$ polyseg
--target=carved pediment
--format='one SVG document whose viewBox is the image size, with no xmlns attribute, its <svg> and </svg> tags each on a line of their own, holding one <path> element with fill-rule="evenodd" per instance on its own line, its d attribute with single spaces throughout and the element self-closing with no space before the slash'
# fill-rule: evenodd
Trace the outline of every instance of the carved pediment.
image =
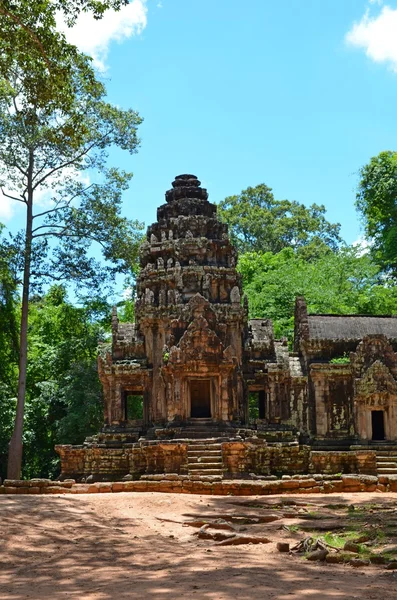
<svg viewBox="0 0 397 600">
<path fill-rule="evenodd" d="M 351 360 L 351 365 L 355 378 L 361 378 L 373 364 L 377 361 L 384 363 L 393 376 L 397 378 L 397 354 L 396 354 L 385 335 L 369 335 L 364 337 L 357 347 L 355 352 L 350 354 Z"/>
<path fill-rule="evenodd" d="M 198 361 L 204 360 L 211 362 L 222 360 L 224 348 L 221 341 L 215 332 L 210 328 L 207 320 L 202 316 L 197 316 L 190 324 L 180 340 L 178 346 L 171 349 L 170 356 L 170 362 L 185 362 L 193 360 Z"/>
<path fill-rule="evenodd" d="M 376 394 L 382 394 L 386 393 L 395 395 L 397 392 L 397 383 L 387 366 L 379 360 L 376 360 L 367 370 L 361 378 L 355 380 L 355 395 L 367 397 Z"/>
<path fill-rule="evenodd" d="M 203 296 L 199 293 L 196 293 L 190 300 L 188 305 L 190 312 L 190 318 L 195 319 L 201 316 L 205 318 L 208 323 L 210 328 L 216 329 L 217 322 L 217 318 L 215 313 L 209 301 Z"/>
</svg>

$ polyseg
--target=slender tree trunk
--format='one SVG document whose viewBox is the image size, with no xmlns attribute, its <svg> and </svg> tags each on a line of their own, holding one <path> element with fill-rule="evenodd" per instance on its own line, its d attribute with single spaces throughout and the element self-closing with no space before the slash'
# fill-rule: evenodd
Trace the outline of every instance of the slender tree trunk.
<svg viewBox="0 0 397 600">
<path fill-rule="evenodd" d="M 19 368 L 18 391 L 16 414 L 13 433 L 9 444 L 8 465 L 7 475 L 9 479 L 20 479 L 21 475 L 23 444 L 22 438 L 23 433 L 24 410 L 26 391 L 27 359 L 27 343 L 28 321 L 29 295 L 31 262 L 33 218 L 33 188 L 32 184 L 33 170 L 33 151 L 30 151 L 28 175 L 27 196 L 26 233 L 24 259 L 24 267 L 21 320 L 20 335 Z"/>
</svg>

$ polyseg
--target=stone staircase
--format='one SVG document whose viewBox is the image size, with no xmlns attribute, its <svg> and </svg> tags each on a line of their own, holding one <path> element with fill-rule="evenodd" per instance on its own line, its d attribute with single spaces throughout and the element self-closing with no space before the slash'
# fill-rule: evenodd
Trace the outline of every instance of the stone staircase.
<svg viewBox="0 0 397 600">
<path fill-rule="evenodd" d="M 188 475 L 192 477 L 202 477 L 211 476 L 211 478 L 222 479 L 225 470 L 223 465 L 222 450 L 222 442 L 215 438 L 211 438 L 207 439 L 195 440 L 188 444 L 188 461 L 187 463 Z"/>
<path fill-rule="evenodd" d="M 377 470 L 377 475 L 397 475 L 397 450 L 390 451 L 384 450 L 376 450 Z"/>
</svg>

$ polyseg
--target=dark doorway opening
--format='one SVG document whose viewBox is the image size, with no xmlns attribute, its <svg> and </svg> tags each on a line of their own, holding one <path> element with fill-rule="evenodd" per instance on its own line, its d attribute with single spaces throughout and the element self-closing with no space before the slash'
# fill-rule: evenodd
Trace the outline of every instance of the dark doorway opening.
<svg viewBox="0 0 397 600">
<path fill-rule="evenodd" d="M 143 419 L 143 397 L 142 393 L 133 391 L 125 391 L 125 417 L 127 421 L 138 420 Z"/>
<path fill-rule="evenodd" d="M 249 420 L 266 419 L 266 396 L 264 390 L 259 390 L 261 391 L 249 392 Z"/>
<path fill-rule="evenodd" d="M 384 415 L 384 410 L 376 410 L 372 412 L 372 440 L 385 440 Z"/>
<path fill-rule="evenodd" d="M 211 403 L 210 380 L 201 380 L 198 379 L 190 381 L 191 414 L 191 418 L 211 418 Z"/>
</svg>

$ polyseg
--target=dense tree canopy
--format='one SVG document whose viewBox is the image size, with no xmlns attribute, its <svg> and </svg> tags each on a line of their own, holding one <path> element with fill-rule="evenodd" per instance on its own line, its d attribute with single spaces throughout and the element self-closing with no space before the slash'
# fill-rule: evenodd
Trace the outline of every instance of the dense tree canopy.
<svg viewBox="0 0 397 600">
<path fill-rule="evenodd" d="M 378 267 L 373 262 L 369 254 L 361 255 L 356 248 L 343 247 L 337 252 L 328 251 L 318 258 L 307 260 L 295 253 L 292 248 L 286 248 L 277 254 L 249 252 L 241 256 L 239 262 L 239 269 L 242 274 L 244 290 L 249 299 L 250 314 L 251 318 L 260 318 L 267 317 L 273 320 L 276 336 L 287 336 L 291 341 L 294 327 L 293 320 L 295 297 L 303 295 L 306 299 L 310 313 L 359 314 L 389 314 L 397 312 L 397 287 L 383 279 Z"/>
<path fill-rule="evenodd" d="M 57 285 L 52 287 L 44 296 L 35 296 L 31 299 L 28 337 L 29 347 L 29 358 L 27 378 L 25 424 L 23 437 L 24 445 L 23 476 L 56 476 L 58 472 L 58 459 L 53 446 L 58 443 L 82 443 L 85 437 L 98 431 L 103 421 L 102 390 L 98 379 L 96 358 L 98 342 L 106 338 L 110 325 L 110 307 L 98 297 L 77 306 L 73 305 L 67 298 L 65 287 Z M 13 370 L 9 385 L 0 386 L 0 478 L 5 476 L 5 457 L 12 427 L 16 401 L 15 396 L 17 361 L 15 356 L 8 364 Z"/>
<path fill-rule="evenodd" d="M 366 235 L 371 243 L 374 258 L 384 269 L 389 270 L 395 274 L 397 273 L 397 152 L 385 151 L 374 157 L 360 170 L 360 179 L 356 203 L 363 220 Z"/>
<path fill-rule="evenodd" d="M 249 187 L 237 195 L 225 198 L 219 205 L 219 217 L 228 224 L 231 238 L 233 242 L 241 252 L 271 252 L 276 253 L 287 247 L 302 249 L 309 246 L 313 247 L 326 246 L 335 250 L 341 241 L 339 234 L 340 225 L 328 222 L 325 217 L 325 206 L 314 204 L 308 207 L 295 201 L 283 200 L 275 200 L 272 190 L 264 184 L 253 187 Z"/>
</svg>

